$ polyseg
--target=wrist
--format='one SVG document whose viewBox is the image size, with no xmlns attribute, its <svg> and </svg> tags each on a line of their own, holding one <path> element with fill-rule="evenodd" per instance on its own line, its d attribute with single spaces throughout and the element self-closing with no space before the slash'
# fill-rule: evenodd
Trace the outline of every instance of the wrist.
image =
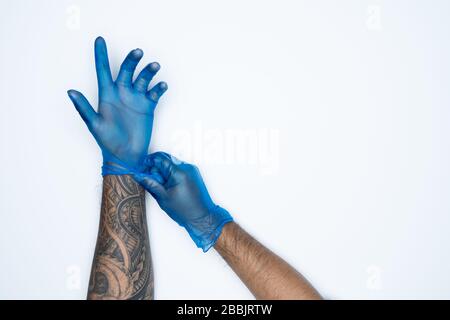
<svg viewBox="0 0 450 320">
<path fill-rule="evenodd" d="M 229 247 L 230 247 L 230 239 L 233 239 L 237 237 L 235 237 L 236 229 L 238 226 L 235 221 L 231 221 L 231 222 L 225 225 L 224 226 L 220 235 L 217 239 L 216 243 L 214 244 L 214 248 L 218 251 L 220 252 L 224 250 Z"/>
<path fill-rule="evenodd" d="M 206 252 L 214 245 L 221 234 L 223 227 L 228 223 L 233 221 L 232 217 L 227 210 L 224 209 L 219 206 L 215 205 L 208 210 L 208 214 L 200 218 L 190 221 L 185 227 L 195 244 L 205 252 Z"/>
<path fill-rule="evenodd" d="M 134 174 L 142 171 L 143 157 L 132 156 L 128 157 L 126 161 L 122 160 L 115 156 L 109 153 L 104 152 L 103 157 L 102 174 L 103 176 L 108 175 L 117 175 Z"/>
</svg>

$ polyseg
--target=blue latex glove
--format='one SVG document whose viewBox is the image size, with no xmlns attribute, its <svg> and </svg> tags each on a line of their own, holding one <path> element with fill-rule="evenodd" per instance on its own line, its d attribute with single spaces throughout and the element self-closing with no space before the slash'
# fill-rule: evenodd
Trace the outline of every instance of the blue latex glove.
<svg viewBox="0 0 450 320">
<path fill-rule="evenodd" d="M 141 184 L 147 191 L 151 193 L 161 207 L 170 217 L 187 230 L 195 244 L 205 252 L 214 245 L 220 234 L 224 225 L 229 222 L 233 221 L 231 215 L 224 209 L 214 204 L 209 194 L 197 167 L 193 165 L 180 161 L 167 153 L 158 152 L 148 156 L 145 160 L 146 169 L 144 173 L 138 173 L 134 175 L 135 180 Z"/>
<path fill-rule="evenodd" d="M 133 83 L 133 75 L 136 67 L 143 55 L 143 51 L 139 49 L 132 50 L 127 56 L 122 64 L 116 82 L 112 78 L 108 58 L 106 44 L 103 38 L 99 37 L 95 40 L 95 59 L 99 93 L 98 113 L 94 110 L 88 101 L 79 91 L 69 90 L 68 94 L 90 131 L 93 135 L 101 149 L 103 157 L 102 175 L 110 175 L 131 174 L 142 170 L 144 161 L 150 142 L 155 108 L 161 95 L 167 90 L 166 82 L 160 82 L 148 91 L 147 89 L 150 82 L 159 69 L 159 64 L 155 62 L 148 65 L 144 68 Z"/>
</svg>

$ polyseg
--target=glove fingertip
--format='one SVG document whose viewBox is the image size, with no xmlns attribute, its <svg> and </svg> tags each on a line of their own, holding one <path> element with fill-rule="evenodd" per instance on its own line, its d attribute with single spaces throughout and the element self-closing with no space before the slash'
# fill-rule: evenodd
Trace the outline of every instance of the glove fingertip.
<svg viewBox="0 0 450 320">
<path fill-rule="evenodd" d="M 69 89 L 67 92 L 68 95 L 70 99 L 75 99 L 77 94 L 79 93 L 79 92 L 73 89 Z"/>
</svg>

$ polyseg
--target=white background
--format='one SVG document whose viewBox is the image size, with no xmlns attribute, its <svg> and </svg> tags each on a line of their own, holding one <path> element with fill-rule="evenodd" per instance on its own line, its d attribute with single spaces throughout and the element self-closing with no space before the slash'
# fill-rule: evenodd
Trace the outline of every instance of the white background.
<svg viewBox="0 0 450 320">
<path fill-rule="evenodd" d="M 144 49 L 144 62 L 159 61 L 163 67 L 157 79 L 169 82 L 169 90 L 158 106 L 151 149 L 168 151 L 199 165 L 215 201 L 229 210 L 242 226 L 306 275 L 327 299 L 359 298 L 450 298 L 450 124 L 449 1 L 314 0 L 306 1 L 197 1 L 23 1 L 2 0 L 0 7 L 0 227 L 0 298 L 81 299 L 85 297 L 98 226 L 101 190 L 101 156 L 97 146 L 65 93 L 70 88 L 79 89 L 96 105 L 97 93 L 92 44 L 98 34 L 107 40 L 114 75 L 127 52 L 137 47 Z M 183 231 L 149 197 L 147 209 L 155 274 L 156 299 L 253 298 L 213 249 L 204 255 Z M 243 152 L 239 143 L 224 143 L 228 133 L 257 135 L 247 146 L 254 154 Z M 241 158 L 221 161 L 231 153 Z"/>
</svg>

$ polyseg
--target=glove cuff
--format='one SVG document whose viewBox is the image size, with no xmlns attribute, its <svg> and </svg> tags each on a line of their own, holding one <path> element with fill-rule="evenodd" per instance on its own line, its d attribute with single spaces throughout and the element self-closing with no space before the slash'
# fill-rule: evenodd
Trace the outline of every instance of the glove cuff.
<svg viewBox="0 0 450 320">
<path fill-rule="evenodd" d="M 219 206 L 215 205 L 208 212 L 209 214 L 204 217 L 198 219 L 194 221 L 190 221 L 185 227 L 197 247 L 202 248 L 203 252 L 207 252 L 216 242 L 220 235 L 225 224 L 233 221 L 232 217 L 227 210 L 224 209 Z"/>
<path fill-rule="evenodd" d="M 111 175 L 119 175 L 134 174 L 138 172 L 135 169 L 127 167 L 122 164 L 115 163 L 113 162 L 107 162 L 105 161 L 102 166 L 102 176 Z"/>
<path fill-rule="evenodd" d="M 124 175 L 128 174 L 130 175 L 139 173 L 143 171 L 143 165 L 133 166 L 124 162 L 113 156 L 109 154 L 104 154 L 104 158 L 102 168 L 102 176 L 111 175 Z"/>
</svg>

